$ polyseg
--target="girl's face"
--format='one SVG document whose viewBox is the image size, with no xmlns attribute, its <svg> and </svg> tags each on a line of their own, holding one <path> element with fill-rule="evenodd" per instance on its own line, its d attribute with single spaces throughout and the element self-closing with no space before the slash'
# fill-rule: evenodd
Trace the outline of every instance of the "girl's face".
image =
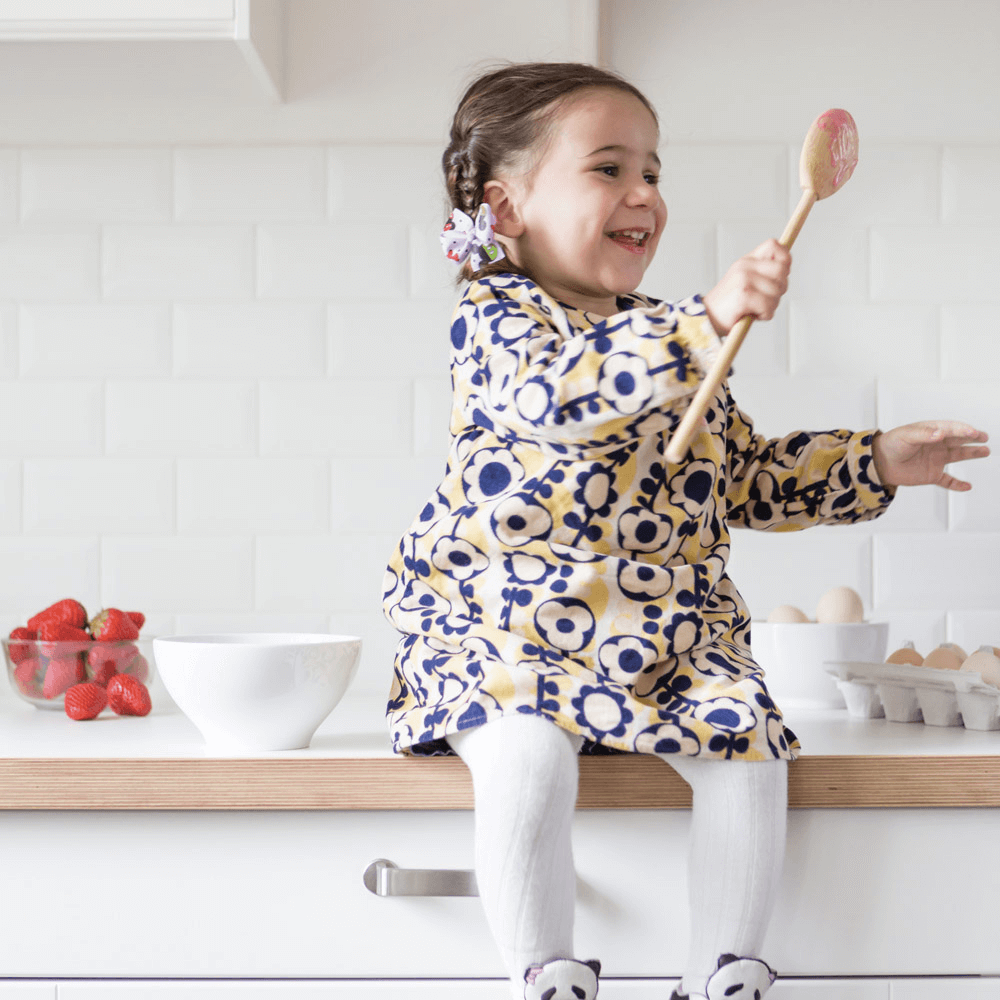
<svg viewBox="0 0 1000 1000">
<path fill-rule="evenodd" d="M 595 89 L 575 98 L 559 116 L 542 159 L 529 176 L 516 202 L 523 228 L 514 242 L 515 257 L 550 295 L 570 305 L 608 316 L 617 312 L 616 296 L 637 288 L 656 250 L 668 213 L 658 190 L 660 162 L 656 152 L 659 131 L 649 110 L 632 94 L 614 89 Z"/>
</svg>

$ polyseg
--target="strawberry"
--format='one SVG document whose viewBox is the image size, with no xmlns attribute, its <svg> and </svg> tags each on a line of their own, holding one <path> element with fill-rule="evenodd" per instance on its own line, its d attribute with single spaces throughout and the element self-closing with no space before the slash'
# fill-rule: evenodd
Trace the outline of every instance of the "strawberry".
<svg viewBox="0 0 1000 1000">
<path fill-rule="evenodd" d="M 79 656 L 70 656 L 62 657 L 58 656 L 50 659 L 45 674 L 42 690 L 43 697 L 51 700 L 62 694 L 71 686 L 85 680 L 85 671 Z"/>
<path fill-rule="evenodd" d="M 103 686 L 117 673 L 125 672 L 138 655 L 138 649 L 131 643 L 111 643 L 95 642 L 90 647 L 87 654 L 88 672 L 93 681 Z"/>
<path fill-rule="evenodd" d="M 148 661 L 142 654 L 138 654 L 128 665 L 122 672 L 135 677 L 139 680 L 144 683 L 148 682 L 150 672 Z"/>
<path fill-rule="evenodd" d="M 65 599 L 55 603 L 37 614 L 28 620 L 28 629 L 38 629 L 44 622 L 58 622 L 71 625 L 81 629 L 87 626 L 87 614 L 83 604 L 73 599 Z"/>
<path fill-rule="evenodd" d="M 12 662 L 18 664 L 35 654 L 35 647 L 31 644 L 39 637 L 36 629 L 17 627 L 11 631 L 9 638 L 14 639 L 28 640 L 32 642 L 14 643 L 8 645 L 9 656 Z"/>
<path fill-rule="evenodd" d="M 39 698 L 43 697 L 40 673 L 41 661 L 36 657 L 25 658 L 20 662 L 14 672 L 15 681 L 19 690 L 28 697 Z"/>
<path fill-rule="evenodd" d="M 123 611 L 113 608 L 109 608 L 101 611 L 90 623 L 91 634 L 95 640 L 106 642 L 137 639 L 139 635 L 139 629 L 131 618 Z"/>
<path fill-rule="evenodd" d="M 38 628 L 38 638 L 42 645 L 41 650 L 43 655 L 51 657 L 59 657 L 82 653 L 92 644 L 89 634 L 84 630 L 65 623 L 53 622 L 45 622 Z"/>
<path fill-rule="evenodd" d="M 89 720 L 97 717 L 108 704 L 107 694 L 104 688 L 94 683 L 86 682 L 72 685 L 65 693 L 64 704 L 64 710 L 69 717 L 75 720 Z"/>
<path fill-rule="evenodd" d="M 140 631 L 144 625 L 146 620 L 145 616 L 142 612 L 134 611 L 125 612 L 133 622 Z"/>
<path fill-rule="evenodd" d="M 140 680 L 127 674 L 118 674 L 109 681 L 107 687 L 107 699 L 112 711 L 119 715 L 146 716 L 151 710 L 151 699 L 147 688 Z"/>
</svg>

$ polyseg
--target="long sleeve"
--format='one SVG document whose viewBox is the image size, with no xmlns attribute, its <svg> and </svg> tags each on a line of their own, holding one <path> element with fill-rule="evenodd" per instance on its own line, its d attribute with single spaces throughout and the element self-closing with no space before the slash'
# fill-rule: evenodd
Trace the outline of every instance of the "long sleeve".
<svg viewBox="0 0 1000 1000">
<path fill-rule="evenodd" d="M 820 524 L 850 523 L 872 519 L 885 512 L 896 491 L 881 484 L 877 477 L 871 448 L 876 430 L 854 432 L 840 429 L 823 432 L 798 431 L 770 441 L 755 433 L 750 419 L 732 404 L 727 430 L 727 520 L 731 525 L 762 530 L 789 531 Z"/>
<path fill-rule="evenodd" d="M 475 425 L 488 428 L 502 440 L 532 439 L 556 445 L 614 446 L 667 428 L 672 422 L 664 410 L 694 392 L 721 345 L 697 296 L 677 303 L 648 303 L 592 324 L 593 316 L 562 306 L 528 279 L 508 274 L 474 283 L 457 308 L 452 327 L 452 376 L 456 400 L 452 431 Z"/>
</svg>

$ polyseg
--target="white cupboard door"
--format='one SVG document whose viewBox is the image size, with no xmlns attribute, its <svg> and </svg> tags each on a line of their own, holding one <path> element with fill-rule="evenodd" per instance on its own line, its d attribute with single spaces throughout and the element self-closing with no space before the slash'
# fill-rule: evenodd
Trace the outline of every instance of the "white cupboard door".
<svg viewBox="0 0 1000 1000">
<path fill-rule="evenodd" d="M 889 1000 L 889 986 L 887 980 L 851 980 L 820 978 L 815 979 L 778 979 L 767 995 L 767 1000 Z"/>
<path fill-rule="evenodd" d="M 508 982 L 496 980 L 465 980 L 413 981 L 395 980 L 391 981 L 351 981 L 254 983 L 245 981 L 193 982 L 91 982 L 59 984 L 58 1000 L 234 1000 L 238 997 L 247 1000 L 511 1000 L 511 991 Z M 670 995 L 674 982 L 665 980 L 602 980 L 600 990 L 601 1000 L 663 1000 Z M 0 1000 L 7 999 L 0 992 Z"/>
<path fill-rule="evenodd" d="M 890 1000 L 1000 1000 L 1000 977 L 971 977 L 969 978 L 926 978 L 893 981 L 890 985 Z"/>
<path fill-rule="evenodd" d="M 0 1000 L 57 1000 L 56 985 L 51 983 L 7 982 L 0 980 Z"/>
</svg>

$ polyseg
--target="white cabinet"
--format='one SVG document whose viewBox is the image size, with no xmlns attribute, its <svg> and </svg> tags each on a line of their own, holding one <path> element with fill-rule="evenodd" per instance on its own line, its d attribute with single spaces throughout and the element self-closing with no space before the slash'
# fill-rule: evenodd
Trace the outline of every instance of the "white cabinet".
<svg viewBox="0 0 1000 1000">
<path fill-rule="evenodd" d="M 0 980 L 0 1000 L 57 1000 L 56 985 L 51 983 L 11 983 Z"/>
<path fill-rule="evenodd" d="M 778 979 L 767 995 L 767 1000 L 889 1000 L 889 987 L 887 981 L 877 979 L 871 980 L 803 979 Z"/>
<path fill-rule="evenodd" d="M 984 977 L 982 978 L 961 978 L 947 979 L 929 978 L 893 981 L 890 986 L 890 1000 L 1000 1000 L 1000 977 Z M 996 952 L 1000 952 L 999 944 Z"/>
<path fill-rule="evenodd" d="M 0 6 L 0 42 L 131 41 L 214 41 L 234 43 L 262 89 L 273 98 L 280 99 L 283 85 L 284 17 L 278 0 L 110 0 L 5 0 Z"/>
<path fill-rule="evenodd" d="M 347 982 L 303 983 L 288 982 L 263 984 L 235 981 L 212 983 L 153 982 L 139 983 L 92 982 L 75 984 L 59 984 L 58 1000 L 234 1000 L 238 997 L 248 1000 L 511 1000 L 510 985 L 502 981 L 441 980 L 437 981 Z M 605 981 L 600 986 L 600 1000 L 665 1000 L 675 983 L 669 981 Z M 6 999 L 0 992 L 0 1000 Z"/>
</svg>

